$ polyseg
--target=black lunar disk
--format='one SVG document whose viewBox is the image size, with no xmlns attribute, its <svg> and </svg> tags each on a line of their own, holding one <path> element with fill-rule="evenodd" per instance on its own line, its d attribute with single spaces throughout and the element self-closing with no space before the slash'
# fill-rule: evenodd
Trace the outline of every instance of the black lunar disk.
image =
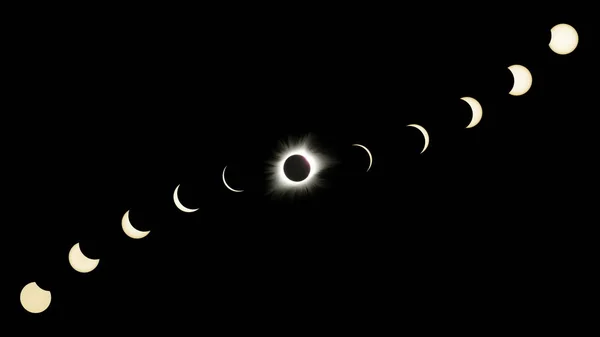
<svg viewBox="0 0 600 337">
<path fill-rule="evenodd" d="M 293 181 L 298 182 L 305 180 L 309 176 L 311 168 L 310 164 L 306 158 L 300 155 L 292 155 L 286 159 L 283 169 L 285 174 L 287 178 Z"/>
</svg>

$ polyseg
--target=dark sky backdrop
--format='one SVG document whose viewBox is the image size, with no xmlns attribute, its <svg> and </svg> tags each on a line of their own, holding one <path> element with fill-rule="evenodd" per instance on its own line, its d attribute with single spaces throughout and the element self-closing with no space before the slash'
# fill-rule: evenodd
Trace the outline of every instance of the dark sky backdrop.
<svg viewBox="0 0 600 337">
<path fill-rule="evenodd" d="M 2 304 L 30 328 L 75 321 L 110 326 L 128 319 L 151 326 L 162 323 L 208 331 L 262 331 L 307 328 L 323 322 L 336 329 L 417 323 L 427 327 L 469 327 L 474 321 L 514 322 L 534 307 L 549 302 L 546 272 L 558 268 L 576 269 L 577 263 L 560 260 L 576 248 L 578 215 L 593 205 L 578 193 L 594 186 L 589 148 L 596 143 L 588 129 L 595 111 L 591 62 L 598 38 L 590 22 L 566 11 L 520 17 L 482 10 L 482 18 L 435 14 L 426 10 L 352 8 L 329 11 L 304 9 L 298 10 L 193 14 L 109 16 L 97 21 L 82 15 L 75 23 L 58 23 L 42 27 L 26 24 L 14 29 L 15 48 L 8 50 L 10 80 L 5 88 L 4 157 L 4 244 L 8 295 Z M 295 201 L 266 198 L 265 162 L 273 158 L 278 140 L 314 134 L 316 146 L 339 163 L 320 175 L 329 185 Z M 49 310 L 36 316 L 25 312 L 19 302 L 19 290 L 31 280 L 52 291 L 53 300 Z M 577 28 L 581 40 L 574 54 L 556 56 L 548 47 L 551 26 L 565 22 Z M 79 240 L 86 255 L 102 259 L 97 269 L 87 275 L 72 271 L 67 259 L 70 247 Z M 523 64 L 533 73 L 533 86 L 525 96 L 511 97 L 511 64 Z M 152 234 L 141 240 L 128 239 L 120 229 L 121 216 L 130 208 L 133 225 Z M 466 129 L 471 111 L 462 96 L 473 96 L 483 105 L 483 120 L 474 129 Z M 189 215 L 176 210 L 171 196 L 178 183 L 183 204 L 200 210 Z M 432 137 L 428 150 L 421 155 L 422 137 L 410 123 L 422 124 Z M 227 164 L 230 184 L 246 191 L 238 194 L 224 189 L 220 173 Z M 373 168 L 366 174 L 367 156 L 352 143 L 367 145 L 374 157 Z"/>
</svg>

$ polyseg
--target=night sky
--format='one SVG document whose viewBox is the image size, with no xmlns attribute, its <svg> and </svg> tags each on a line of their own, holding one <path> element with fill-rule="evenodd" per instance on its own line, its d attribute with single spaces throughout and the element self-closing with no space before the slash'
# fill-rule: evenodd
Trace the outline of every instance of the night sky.
<svg viewBox="0 0 600 337">
<path fill-rule="evenodd" d="M 585 214 L 595 208 L 595 152 L 596 68 L 598 37 L 592 19 L 582 19 L 587 11 L 556 10 L 532 16 L 477 8 L 459 15 L 441 15 L 447 10 L 422 8 L 242 9 L 213 12 L 180 9 L 146 16 L 145 11 L 53 22 L 47 25 L 24 22 L 12 30 L 4 86 L 3 163 L 5 169 L 3 233 L 5 306 L 25 330 L 67 324 L 114 327 L 134 322 L 151 330 L 160 325 L 206 333 L 323 331 L 364 330 L 367 334 L 388 327 L 396 331 L 465 331 L 479 324 L 493 331 L 529 320 L 567 298 L 559 294 L 567 280 L 586 279 L 583 259 L 589 221 Z M 322 183 L 303 193 L 275 197 L 269 193 L 268 163 L 277 158 L 279 142 L 307 137 L 330 165 L 316 174 Z M 19 303 L 21 287 L 33 281 L 53 294 L 50 307 L 41 314 L 28 314 Z M 559 56 L 548 47 L 551 27 L 564 22 L 576 27 L 580 42 L 573 53 Z M 522 96 L 509 96 L 513 81 L 508 65 L 525 65 L 534 77 L 531 89 Z M 84 275 L 72 269 L 67 259 L 70 248 L 79 241 L 84 255 L 101 261 L 96 269 Z M 132 225 L 151 234 L 137 241 L 124 235 L 120 220 L 128 209 Z M 463 96 L 475 97 L 484 108 L 481 123 L 467 130 L 472 113 Z M 173 191 L 178 184 L 181 203 L 197 212 L 183 213 L 174 206 Z M 423 135 L 409 123 L 426 127 L 431 143 L 423 154 Z M 236 193 L 226 189 L 220 176 L 227 165 L 227 184 L 244 192 Z M 364 144 L 374 156 L 370 171 L 367 152 L 351 144 Z"/>
</svg>

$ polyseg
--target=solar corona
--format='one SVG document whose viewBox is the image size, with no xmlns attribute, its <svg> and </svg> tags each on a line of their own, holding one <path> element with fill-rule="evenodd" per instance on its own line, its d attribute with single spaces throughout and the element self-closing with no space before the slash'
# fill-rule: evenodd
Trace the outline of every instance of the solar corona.
<svg viewBox="0 0 600 337">
<path fill-rule="evenodd" d="M 331 166 L 331 159 L 317 149 L 312 136 L 308 135 L 303 137 L 295 139 L 290 137 L 287 141 L 281 141 L 278 148 L 275 151 L 273 159 L 267 163 L 267 170 L 269 182 L 268 193 L 275 197 L 306 195 L 316 188 L 320 186 L 322 182 L 319 175 L 323 170 Z M 297 181 L 292 179 L 286 174 L 285 169 L 286 161 L 295 156 L 299 156 L 303 158 L 308 165 L 308 173 L 305 178 Z"/>
</svg>

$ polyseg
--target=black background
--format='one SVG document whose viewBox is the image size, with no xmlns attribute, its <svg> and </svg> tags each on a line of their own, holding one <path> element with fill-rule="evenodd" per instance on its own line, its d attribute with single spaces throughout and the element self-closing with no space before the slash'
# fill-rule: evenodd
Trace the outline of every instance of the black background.
<svg viewBox="0 0 600 337">
<path fill-rule="evenodd" d="M 483 325 L 493 329 L 535 319 L 541 307 L 551 312 L 572 288 L 563 285 L 570 280 L 585 280 L 583 241 L 591 221 L 583 215 L 595 205 L 585 194 L 595 187 L 593 115 L 597 112 L 592 62 L 598 38 L 591 21 L 565 10 L 525 16 L 497 9 L 421 7 L 337 7 L 182 9 L 88 10 L 43 22 L 25 15 L 6 32 L 3 144 L 5 174 L 2 235 L 8 295 L 3 303 L 25 329 L 76 323 L 89 326 L 173 327 L 202 332 L 298 331 L 393 328 L 402 331 L 412 326 L 453 331 Z M 265 162 L 274 158 L 278 141 L 312 134 L 319 149 L 338 163 L 319 174 L 327 184 L 303 198 L 274 200 L 267 196 Z M 19 290 L 32 280 L 52 292 L 52 303 L 45 313 L 30 315 L 19 305 Z M 550 27 L 567 22 L 578 30 L 580 42 L 573 54 L 559 56 L 549 49 Z M 66 255 L 77 241 L 87 256 L 102 259 L 93 273 L 81 274 L 71 269 Z M 511 96 L 512 77 L 508 65 L 524 64 L 533 74 L 533 87 L 524 96 Z M 120 220 L 127 209 L 136 228 L 152 232 L 142 240 L 129 239 L 121 230 Z M 483 121 L 473 129 L 465 129 L 472 115 L 462 96 L 474 96 L 483 106 Z M 182 213 L 172 204 L 173 189 L 179 184 L 181 202 L 199 212 Z M 422 155 L 423 137 L 410 123 L 424 125 L 432 141 Z M 227 164 L 229 184 L 245 191 L 236 194 L 223 187 L 220 174 Z M 374 156 L 373 166 L 367 173 L 368 156 L 353 143 L 365 144 Z"/>
</svg>

